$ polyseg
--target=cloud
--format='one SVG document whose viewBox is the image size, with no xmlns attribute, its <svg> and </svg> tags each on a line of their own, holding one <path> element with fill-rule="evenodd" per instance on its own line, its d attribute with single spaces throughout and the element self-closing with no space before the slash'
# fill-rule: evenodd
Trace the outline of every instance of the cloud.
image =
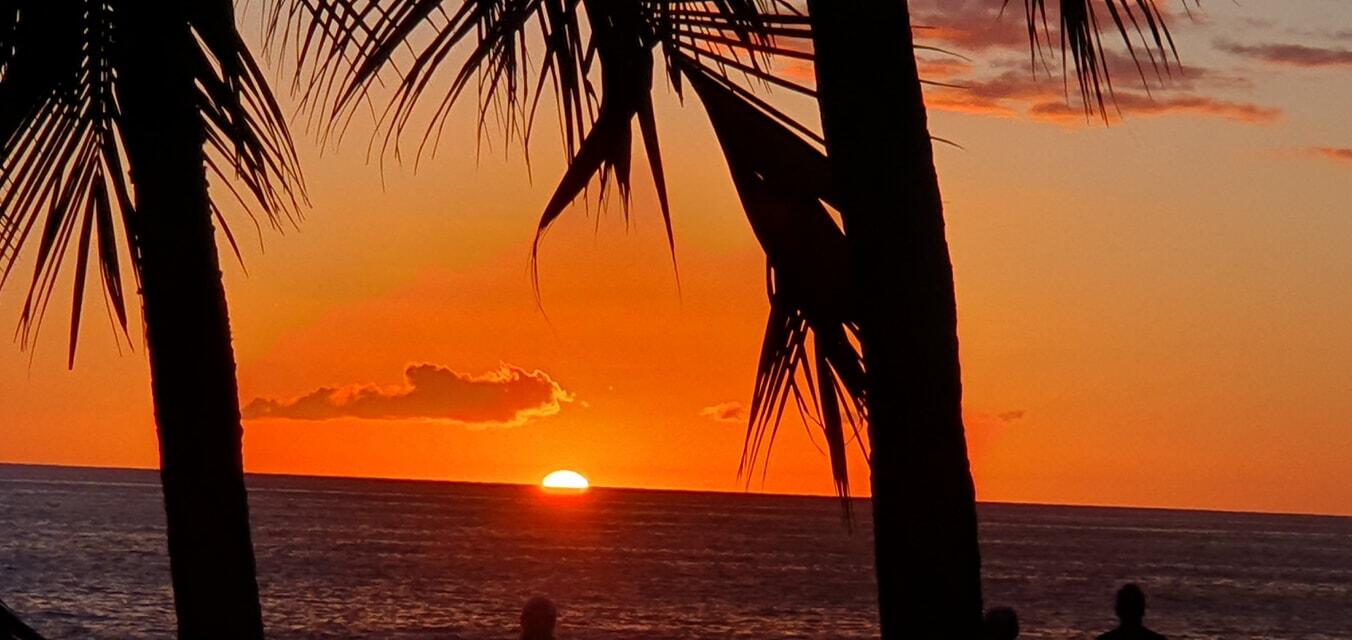
<svg viewBox="0 0 1352 640">
<path fill-rule="evenodd" d="M 1317 157 L 1334 162 L 1352 165 L 1352 148 L 1326 147 L 1315 147 L 1306 150 L 1307 155 Z"/>
<path fill-rule="evenodd" d="M 1039 32 L 1039 46 L 1030 48 L 1022 7 L 989 0 L 912 0 L 916 42 L 926 48 L 917 51 L 922 78 L 951 86 L 928 86 L 925 102 L 933 110 L 984 116 L 1024 119 L 1064 126 L 1082 125 L 1100 119 L 1096 108 L 1087 115 L 1072 76 L 1068 87 L 1062 73 L 1059 27 L 1053 19 L 1049 33 Z M 1244 124 L 1267 124 L 1281 119 L 1283 111 L 1246 100 L 1255 85 L 1242 71 L 1222 71 L 1147 53 L 1137 44 L 1138 61 L 1128 54 L 1110 22 L 1102 32 L 1106 49 L 1100 58 L 1113 82 L 1112 95 L 1105 95 L 1110 118 L 1176 116 L 1213 118 Z M 779 69 L 779 73 L 810 86 L 815 82 L 810 64 L 792 60 Z M 1177 11 L 1159 6 L 1173 30 L 1193 30 L 1206 23 L 1198 13 L 1185 20 Z M 786 46 L 807 48 L 800 40 L 789 39 Z M 1270 27 L 1257 22 L 1249 27 Z"/>
<path fill-rule="evenodd" d="M 974 459 L 984 457 L 999 440 L 1005 435 L 1009 428 L 1021 423 L 1027 412 L 1023 410 L 1006 410 L 993 413 L 982 411 L 966 410 L 963 417 L 966 429 L 966 436 L 969 453 Z"/>
<path fill-rule="evenodd" d="M 1025 61 L 1032 55 L 1026 18 L 1021 2 L 1004 3 L 997 0 L 912 0 L 910 4 L 917 40 L 926 45 L 936 45 L 962 53 L 1005 51 L 1021 54 Z M 1060 27 L 1054 15 L 1049 12 L 1047 21 L 1038 20 L 1038 45 L 1048 57 L 1060 52 Z M 1202 23 L 1201 14 L 1190 14 L 1189 20 L 1179 20 L 1179 13 L 1162 3 L 1156 9 L 1163 15 L 1172 33 Z M 1111 20 L 1103 20 L 1101 32 L 1103 42 L 1110 46 L 1121 46 L 1121 40 Z M 1143 31 L 1149 32 L 1142 15 L 1131 8 Z M 1133 40 L 1140 40 L 1133 27 Z"/>
<path fill-rule="evenodd" d="M 292 400 L 256 398 L 243 408 L 244 419 L 277 418 L 299 420 L 325 420 L 343 418 L 378 420 L 423 420 L 442 421 L 478 426 L 518 426 L 533 418 L 558 414 L 564 403 L 574 402 L 576 398 L 542 370 L 531 371 L 505 364 L 497 370 L 480 375 L 466 374 L 432 364 L 420 364 L 407 366 L 404 384 L 383 387 L 371 384 L 321 388 Z"/>
<path fill-rule="evenodd" d="M 1061 77 L 1060 38 L 1055 20 L 1048 26 L 1053 33 L 1039 33 L 1040 46 L 1031 51 L 1022 7 L 984 0 L 915 0 L 912 4 L 916 24 L 924 26 L 915 33 L 919 43 L 975 57 L 970 61 L 934 51 L 920 51 L 923 76 L 962 87 L 930 87 L 926 93 L 927 103 L 936 110 L 987 116 L 1028 119 L 1065 126 L 1099 119 L 1093 109 L 1088 119 L 1072 79 L 1068 88 Z M 1103 41 L 1108 48 L 1101 59 L 1113 81 L 1114 96 L 1105 96 L 1111 116 L 1183 116 L 1216 118 L 1247 124 L 1264 124 L 1280 119 L 1282 111 L 1247 102 L 1241 93 L 1252 88 L 1252 82 L 1236 75 L 1176 61 L 1153 58 L 1138 47 L 1139 62 L 1127 54 L 1111 23 L 1104 26 Z M 1186 19 L 1160 5 L 1173 29 L 1193 29 L 1200 23 Z"/>
<path fill-rule="evenodd" d="M 999 413 L 995 416 L 998 420 L 1007 424 L 1019 420 L 1023 418 L 1026 412 L 1023 410 L 1012 410 Z"/>
<path fill-rule="evenodd" d="M 961 113 L 1010 117 L 1028 117 L 1039 121 L 1066 124 L 1086 121 L 1086 112 L 1078 101 L 1068 101 L 1060 83 L 1033 77 L 1029 72 L 1008 69 L 995 75 L 964 82 L 963 89 L 945 88 L 932 91 L 927 97 L 928 104 L 936 109 Z M 1219 118 L 1249 124 L 1266 124 L 1280 119 L 1282 112 L 1278 109 L 1205 95 L 1197 89 L 1233 84 L 1232 80 L 1224 76 L 1200 70 L 1189 69 L 1188 76 L 1175 82 L 1168 90 L 1149 95 L 1142 92 L 1118 88 L 1109 105 L 1110 114 L 1116 109 L 1133 116 L 1183 115 Z"/>
<path fill-rule="evenodd" d="M 923 0 L 915 3 L 913 24 L 917 25 L 916 38 L 924 44 L 941 46 L 946 49 L 958 49 L 965 53 L 1004 49 L 1016 51 L 1027 52 L 1029 46 L 1026 26 L 1022 23 L 1023 17 L 1020 11 L 1004 12 L 1000 3 L 987 0 Z"/>
<path fill-rule="evenodd" d="M 748 419 L 748 410 L 743 403 L 736 401 L 728 401 L 705 407 L 700 410 L 699 415 L 705 417 L 721 422 L 745 423 Z"/>
<path fill-rule="evenodd" d="M 1218 49 L 1234 54 L 1258 60 L 1267 64 L 1308 68 L 1320 68 L 1352 66 L 1352 50 L 1309 46 L 1296 44 L 1280 44 L 1246 45 L 1224 41 L 1216 43 Z"/>
<path fill-rule="evenodd" d="M 1282 115 L 1281 110 L 1243 102 L 1236 102 L 1197 95 L 1186 95 L 1168 98 L 1158 97 L 1154 98 L 1134 93 L 1117 93 L 1115 106 L 1137 117 L 1150 116 L 1184 115 L 1219 118 L 1249 124 L 1267 124 L 1279 120 Z M 1084 110 L 1061 101 L 1034 104 L 1028 112 L 1035 118 L 1056 121 L 1084 120 Z"/>
<path fill-rule="evenodd" d="M 974 431 L 997 429 L 1012 425 L 1023 420 L 1026 414 L 1026 410 L 1007 410 L 994 413 L 978 411 L 970 411 L 964 412 L 964 420 L 969 432 Z"/>
</svg>

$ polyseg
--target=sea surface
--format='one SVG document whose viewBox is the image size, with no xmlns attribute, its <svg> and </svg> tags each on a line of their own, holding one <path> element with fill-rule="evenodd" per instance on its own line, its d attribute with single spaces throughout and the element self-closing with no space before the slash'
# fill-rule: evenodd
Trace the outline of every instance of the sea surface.
<svg viewBox="0 0 1352 640">
<path fill-rule="evenodd" d="M 550 496 L 524 486 L 267 476 L 249 478 L 261 590 L 269 638 L 511 639 L 521 604 L 531 595 L 547 594 L 560 606 L 560 638 L 579 640 L 652 638 L 874 638 L 876 629 L 867 504 L 860 502 L 854 534 L 842 527 L 840 504 L 829 498 L 597 489 L 582 496 Z M 1028 638 L 1083 638 L 1110 628 L 1112 592 L 1125 580 L 1141 583 L 1149 597 L 1148 624 L 1172 638 L 1352 638 L 1352 518 L 986 504 L 980 507 L 986 602 L 1016 607 Z M 173 622 L 159 489 L 154 472 L 0 465 L 0 597 L 51 638 L 171 638 Z"/>
</svg>

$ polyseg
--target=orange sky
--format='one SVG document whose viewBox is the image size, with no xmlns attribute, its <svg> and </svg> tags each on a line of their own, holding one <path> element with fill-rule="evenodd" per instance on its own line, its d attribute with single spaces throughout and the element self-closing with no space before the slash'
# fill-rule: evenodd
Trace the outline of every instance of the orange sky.
<svg viewBox="0 0 1352 640">
<path fill-rule="evenodd" d="M 1127 121 L 1108 128 L 1066 115 L 1059 81 L 1032 81 L 1018 24 L 993 22 L 998 0 L 938 3 L 917 2 L 917 22 L 944 27 L 928 36 L 971 55 L 972 64 L 930 62 L 931 73 L 962 79 L 969 91 L 932 93 L 934 132 L 965 146 L 937 151 L 957 275 L 969 438 L 980 499 L 1352 514 L 1352 322 L 1352 163 L 1345 107 L 1352 102 L 1352 35 L 1324 25 L 1352 25 L 1352 8 L 1331 2 L 1207 4 L 1199 22 L 1176 25 L 1188 74 L 1152 99 L 1123 88 Z M 562 166 L 551 135 L 539 135 L 530 181 L 516 149 L 496 145 L 476 161 L 468 112 L 433 161 L 379 171 L 365 163 L 360 133 L 322 155 L 308 137 L 300 140 L 314 206 L 300 230 L 244 242 L 247 274 L 233 262 L 226 269 L 244 404 L 261 397 L 284 403 L 327 386 L 345 390 L 383 417 L 259 418 L 246 421 L 246 464 L 251 471 L 530 482 L 559 467 L 576 468 L 598 485 L 736 490 L 743 423 L 720 420 L 705 408 L 748 401 L 766 306 L 762 256 L 742 216 L 713 137 L 696 103 L 679 104 L 664 86 L 657 105 L 676 226 L 679 294 L 651 188 L 639 171 L 630 225 L 618 211 L 571 210 L 545 239 L 541 260 L 542 314 L 531 291 L 527 259 L 533 226 Z M 74 372 L 64 370 L 63 331 L 49 329 L 33 355 L 12 346 L 0 361 L 0 461 L 152 467 L 156 460 L 146 364 L 140 343 L 122 355 L 91 315 Z M 829 493 L 827 464 L 795 417 L 786 422 L 767 476 L 753 490 Z M 416 363 L 436 365 L 427 380 L 491 398 L 456 409 L 460 422 L 425 419 L 432 386 L 410 392 L 403 373 Z M 481 378 L 513 367 L 520 378 L 505 406 L 490 400 L 504 381 Z M 16 321 L 22 287 L 0 292 L 0 312 Z M 236 234 L 254 239 L 248 220 L 236 217 Z M 54 302 L 51 328 L 65 320 Z M 325 414 L 362 414 L 350 405 Z M 856 488 L 867 487 L 859 459 Z"/>
</svg>

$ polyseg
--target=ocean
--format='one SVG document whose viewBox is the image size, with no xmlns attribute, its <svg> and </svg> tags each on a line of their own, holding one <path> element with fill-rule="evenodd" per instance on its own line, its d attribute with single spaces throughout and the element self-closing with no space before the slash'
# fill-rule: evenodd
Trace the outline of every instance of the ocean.
<svg viewBox="0 0 1352 640">
<path fill-rule="evenodd" d="M 512 639 L 521 604 L 531 595 L 547 594 L 560 608 L 560 638 L 578 640 L 650 638 L 871 638 L 877 635 L 867 505 L 860 501 L 853 534 L 842 525 L 839 502 L 826 498 L 610 489 L 594 489 L 582 496 L 550 496 L 527 486 L 252 475 L 249 480 L 261 592 L 269 638 Z M 1112 593 L 1124 581 L 1138 582 L 1150 599 L 1146 623 L 1171 638 L 1352 639 L 1352 518 L 1133 509 L 984 504 L 980 508 L 986 601 L 1018 609 L 1026 638 L 1086 638 L 1112 627 Z M 158 479 L 155 472 L 0 465 L 0 597 L 51 638 L 170 639 L 173 621 Z"/>
</svg>

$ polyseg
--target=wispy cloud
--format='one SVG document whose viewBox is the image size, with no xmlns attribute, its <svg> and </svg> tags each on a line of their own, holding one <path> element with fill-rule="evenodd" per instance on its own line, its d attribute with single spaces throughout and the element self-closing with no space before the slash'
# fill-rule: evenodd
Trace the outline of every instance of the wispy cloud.
<svg viewBox="0 0 1352 640">
<path fill-rule="evenodd" d="M 1310 68 L 1324 68 L 1352 66 L 1352 50 L 1340 48 L 1319 47 L 1296 44 L 1273 44 L 1247 45 L 1226 41 L 1216 42 L 1216 47 L 1221 50 L 1260 61 L 1267 64 Z"/>
<path fill-rule="evenodd" d="M 1021 7 L 1012 9 L 990 0 L 913 0 L 912 5 L 917 42 L 932 49 L 922 49 L 918 55 L 922 78 L 952 86 L 930 86 L 925 93 L 928 106 L 937 111 L 1022 119 L 1067 126 L 1099 120 L 1097 109 L 1086 111 L 1075 88 L 1063 80 L 1060 41 L 1056 24 L 1049 24 L 1051 34 L 1040 34 L 1039 43 L 1031 49 Z M 1111 26 L 1103 34 L 1106 43 L 1118 43 L 1118 50 L 1108 49 L 1100 60 L 1113 80 L 1112 94 L 1106 97 L 1110 120 L 1120 116 L 1216 118 L 1243 124 L 1267 124 L 1281 119 L 1284 111 L 1246 100 L 1254 84 L 1241 70 L 1222 71 L 1183 60 L 1152 58 L 1137 44 L 1138 61 L 1126 54 Z M 1185 17 L 1161 5 L 1174 31 L 1202 28 L 1207 22 L 1201 13 Z M 810 65 L 794 61 L 778 70 L 794 80 L 811 85 L 814 79 Z M 1271 22 L 1248 20 L 1244 31 L 1271 30 Z M 1256 56 L 1262 47 L 1249 47 L 1220 42 Z M 1340 50 L 1307 48 L 1336 58 Z M 799 41 L 791 41 L 790 46 L 807 46 Z"/>
<path fill-rule="evenodd" d="M 997 429 L 1010 426 L 1023 420 L 1026 415 L 1026 410 L 1007 410 L 993 413 L 978 411 L 970 411 L 964 412 L 964 420 L 969 432 L 975 430 L 982 430 Z"/>
<path fill-rule="evenodd" d="M 1025 117 L 1045 122 L 1070 124 L 1086 121 L 1086 112 L 1080 104 L 1067 99 L 1059 84 L 1036 78 L 1026 71 L 1006 70 L 998 74 L 965 82 L 962 89 L 942 89 L 931 91 L 928 101 L 933 108 L 954 112 L 1011 117 Z M 1173 90 L 1149 95 L 1139 91 L 1120 89 L 1114 93 L 1113 107 L 1133 116 L 1161 116 L 1176 115 L 1219 118 L 1249 124 L 1267 124 L 1282 118 L 1281 110 L 1251 103 L 1206 95 L 1199 89 L 1231 82 L 1227 78 L 1207 74 L 1203 71 L 1190 69 L 1188 78 L 1176 81 Z"/>
<path fill-rule="evenodd" d="M 723 422 L 745 423 L 748 419 L 748 409 L 742 402 L 734 401 L 728 401 L 702 408 L 699 412 L 700 416 Z"/>
<path fill-rule="evenodd" d="M 407 367 L 404 384 L 389 386 L 356 384 L 339 387 L 324 387 L 290 400 L 259 398 L 253 400 L 243 409 L 244 419 L 277 418 L 299 420 L 326 420 L 340 418 L 379 420 L 422 420 L 443 421 L 475 426 L 518 426 L 533 418 L 549 416 L 559 413 L 563 404 L 575 401 L 575 397 L 542 370 L 531 371 L 505 364 L 497 370 L 480 375 L 466 374 L 432 364 L 418 364 Z"/>
<path fill-rule="evenodd" d="M 922 0 L 914 3 L 914 24 L 918 25 L 917 38 L 928 44 L 936 44 L 950 50 L 959 50 L 963 53 L 984 52 L 995 50 L 1028 51 L 1029 43 L 1026 29 L 1020 22 L 1023 18 L 1020 11 L 1002 11 L 1001 3 L 982 0 Z"/>
<path fill-rule="evenodd" d="M 1074 87 L 1063 83 L 1059 34 L 1054 31 L 1031 51 L 1021 10 L 1002 10 L 1002 3 L 985 0 L 916 0 L 914 13 L 917 23 L 927 27 L 916 34 L 921 43 L 976 58 L 970 61 L 942 53 L 922 52 L 922 75 L 961 87 L 931 87 L 927 92 L 927 102 L 935 110 L 1024 119 L 1070 126 L 1099 118 L 1095 109 L 1087 113 Z M 1101 60 L 1114 80 L 1112 95 L 1107 97 L 1110 116 L 1175 116 L 1217 118 L 1245 124 L 1266 124 L 1282 118 L 1282 111 L 1247 101 L 1244 96 L 1253 85 L 1242 76 L 1192 64 L 1178 65 L 1175 60 L 1158 60 L 1139 50 L 1140 60 L 1134 60 L 1120 49 L 1106 51 Z M 1170 20 L 1176 29 L 1195 28 L 1196 20 Z M 1105 42 L 1117 42 L 1115 34 L 1104 33 Z"/>
<path fill-rule="evenodd" d="M 1172 97 L 1151 97 L 1133 93 L 1118 93 L 1115 106 L 1137 117 L 1179 115 L 1219 118 L 1249 124 L 1267 124 L 1279 120 L 1282 115 L 1281 110 L 1243 102 L 1237 102 L 1198 95 L 1187 95 Z M 1080 120 L 1084 118 L 1083 109 L 1060 102 L 1034 104 L 1028 112 L 1035 118 L 1057 121 Z"/>
<path fill-rule="evenodd" d="M 1306 150 L 1306 154 L 1312 156 L 1338 163 L 1352 165 L 1352 148 L 1328 147 L 1313 147 Z"/>
<path fill-rule="evenodd" d="M 1027 414 L 1025 410 L 1008 410 L 992 412 L 968 410 L 963 413 L 969 452 L 973 458 L 982 458 L 998 440 L 1002 438 L 1009 429 L 1022 423 Z"/>
<path fill-rule="evenodd" d="M 1010 423 L 1022 419 L 1027 412 L 1023 410 L 1010 410 L 1008 411 L 1004 411 L 995 415 L 997 419 L 1005 423 Z"/>
</svg>

